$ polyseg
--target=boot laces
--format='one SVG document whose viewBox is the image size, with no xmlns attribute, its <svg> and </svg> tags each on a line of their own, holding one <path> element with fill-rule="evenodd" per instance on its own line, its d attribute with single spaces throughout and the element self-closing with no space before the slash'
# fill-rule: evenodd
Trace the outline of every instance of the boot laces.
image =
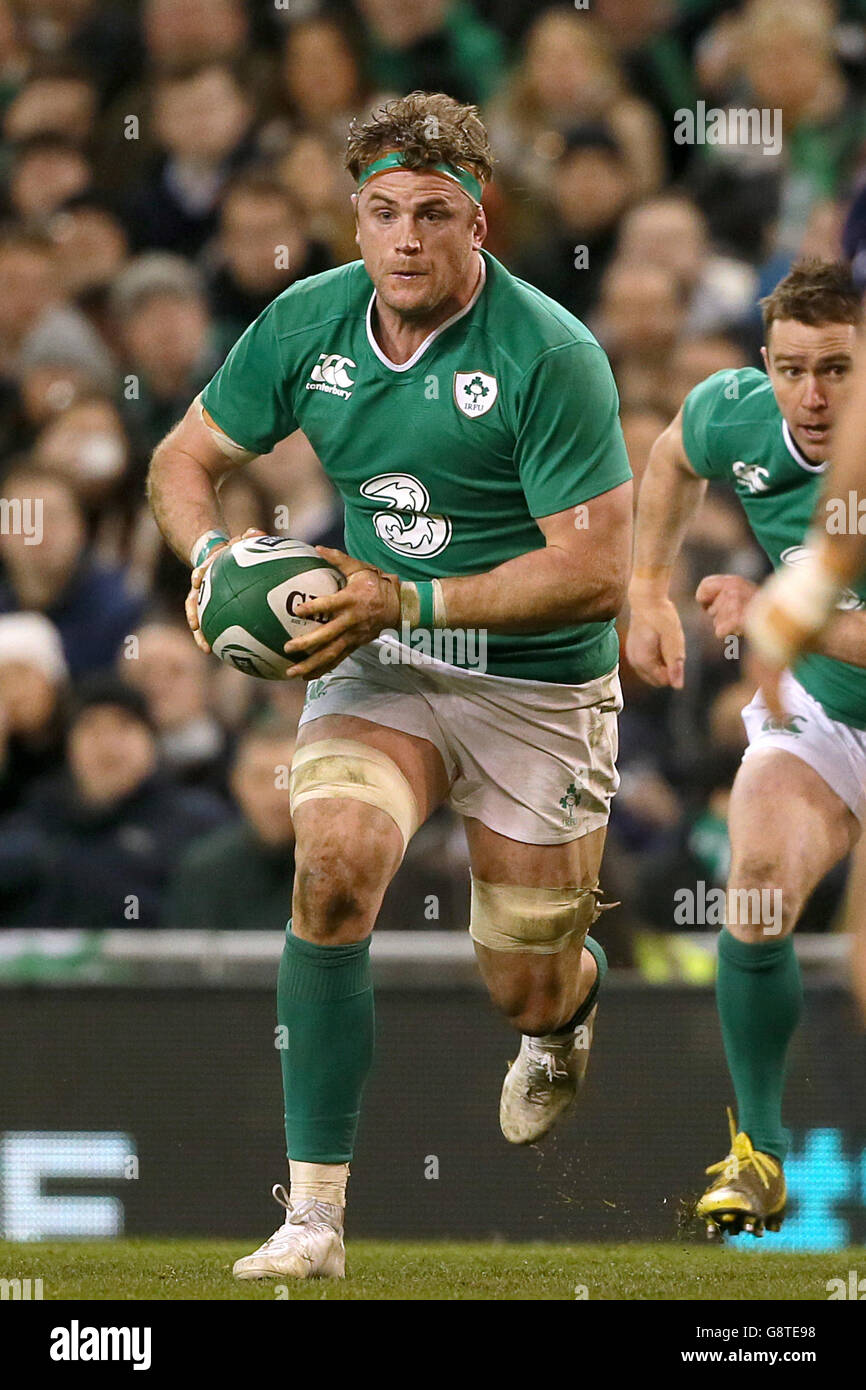
<svg viewBox="0 0 866 1390">
<path fill-rule="evenodd" d="M 548 1084 L 552 1085 L 558 1080 L 566 1079 L 569 1074 L 562 1058 L 552 1051 L 543 1050 L 536 1039 L 530 1038 L 528 1052 L 532 1067 L 543 1074 Z"/>
<path fill-rule="evenodd" d="M 765 1188 L 769 1187 L 771 1178 L 779 1177 L 781 1169 L 779 1163 L 773 1157 L 755 1149 L 750 1138 L 745 1132 L 737 1133 L 736 1126 L 731 1108 L 727 1106 L 727 1115 L 730 1129 L 731 1149 L 726 1158 L 708 1167 L 705 1172 L 709 1175 L 728 1172 L 736 1179 L 743 1167 L 752 1167 Z"/>
</svg>

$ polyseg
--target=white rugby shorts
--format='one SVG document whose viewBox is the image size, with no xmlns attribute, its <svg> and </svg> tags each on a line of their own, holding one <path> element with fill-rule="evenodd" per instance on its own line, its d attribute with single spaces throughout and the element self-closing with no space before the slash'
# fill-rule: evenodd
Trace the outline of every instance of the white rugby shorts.
<svg viewBox="0 0 866 1390">
<path fill-rule="evenodd" d="M 796 756 L 816 771 L 863 823 L 866 813 L 866 732 L 833 719 L 813 696 L 803 688 L 790 672 L 786 670 L 781 679 L 780 696 L 788 717 L 780 723 L 771 716 L 760 690 L 742 712 L 749 743 L 744 759 L 765 748 L 779 748 Z"/>
<path fill-rule="evenodd" d="M 410 662 L 392 662 L 393 650 L 382 655 L 387 637 L 358 649 L 330 673 L 309 682 L 301 727 L 325 715 L 351 715 L 431 741 L 441 754 L 449 781 L 448 803 L 459 815 L 475 818 L 499 834 L 528 844 L 565 844 L 607 824 L 611 800 L 620 782 L 615 763 L 618 749 L 617 716 L 623 705 L 617 670 L 583 684 L 567 685 L 495 676 L 460 668 L 415 651 Z"/>
</svg>

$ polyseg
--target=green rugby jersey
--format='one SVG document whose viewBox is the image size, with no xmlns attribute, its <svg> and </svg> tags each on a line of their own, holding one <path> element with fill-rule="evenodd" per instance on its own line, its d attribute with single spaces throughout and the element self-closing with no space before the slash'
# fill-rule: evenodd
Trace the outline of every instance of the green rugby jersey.
<svg viewBox="0 0 866 1390">
<path fill-rule="evenodd" d="M 260 454 L 301 427 L 345 502 L 346 552 L 410 581 L 482 573 L 520 554 L 543 548 L 545 540 L 535 520 L 580 504 L 627 481 L 631 475 L 618 417 L 618 398 L 607 356 L 588 330 L 562 307 L 516 277 L 484 251 L 482 279 L 470 304 L 435 331 L 405 364 L 395 365 L 384 356 L 370 328 L 374 289 L 361 260 L 298 282 L 277 298 L 242 336 L 203 393 L 203 406 L 233 441 Z M 609 672 L 617 663 L 619 646 L 613 622 L 582 623 L 547 633 L 487 636 L 489 674 L 579 684 Z"/>
<path fill-rule="evenodd" d="M 715 373 L 690 392 L 683 405 L 683 441 L 692 469 L 701 476 L 730 482 L 739 497 L 753 533 L 774 567 L 802 562 L 809 554 L 802 543 L 814 514 L 828 463 L 811 464 L 798 448 L 778 408 L 768 377 L 760 370 L 749 368 Z M 792 668 L 798 681 L 825 709 L 832 718 L 859 729 L 866 728 L 866 669 L 820 655 L 807 655 Z M 866 607 L 866 587 L 846 591 L 839 606 L 848 610 Z"/>
</svg>

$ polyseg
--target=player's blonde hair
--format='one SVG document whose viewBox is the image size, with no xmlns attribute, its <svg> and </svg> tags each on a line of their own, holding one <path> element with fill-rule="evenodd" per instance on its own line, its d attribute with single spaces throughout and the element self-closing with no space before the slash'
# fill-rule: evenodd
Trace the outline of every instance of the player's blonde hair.
<svg viewBox="0 0 866 1390">
<path fill-rule="evenodd" d="M 356 181 L 363 169 L 387 152 L 400 150 L 404 167 L 420 170 L 442 163 L 466 167 L 484 184 L 491 178 L 493 161 L 487 131 L 475 106 L 460 103 L 446 94 L 414 91 L 404 97 L 392 99 L 377 108 L 364 120 L 353 120 L 350 125 L 345 160 L 346 167 Z"/>
</svg>

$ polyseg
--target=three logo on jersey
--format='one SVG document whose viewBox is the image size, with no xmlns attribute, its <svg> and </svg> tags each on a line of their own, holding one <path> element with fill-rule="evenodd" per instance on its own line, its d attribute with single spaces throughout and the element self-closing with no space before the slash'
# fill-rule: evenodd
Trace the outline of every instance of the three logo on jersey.
<svg viewBox="0 0 866 1390">
<path fill-rule="evenodd" d="M 361 495 L 378 503 L 381 508 L 373 513 L 372 522 L 379 540 L 396 554 L 429 557 L 438 554 L 448 545 L 453 534 L 450 518 L 430 512 L 430 495 L 420 479 L 407 473 L 390 472 L 377 475 L 361 485 Z M 486 414 L 498 399 L 498 382 L 493 375 L 480 371 L 454 373 L 453 389 L 455 405 L 467 418 L 473 419 Z M 357 363 L 347 356 L 336 353 L 320 353 L 305 387 L 346 399 L 350 398 L 356 383 L 350 372 L 357 370 Z"/>
<path fill-rule="evenodd" d="M 482 371 L 454 373 L 453 389 L 454 401 L 462 413 L 469 418 L 477 418 L 487 413 L 496 402 L 498 395 L 498 383 L 495 377 Z M 350 370 L 357 370 L 357 363 L 347 356 L 336 353 L 321 353 L 311 371 L 309 380 L 305 384 L 307 390 L 317 390 L 346 399 L 350 399 L 356 380 L 350 374 Z"/>
</svg>

